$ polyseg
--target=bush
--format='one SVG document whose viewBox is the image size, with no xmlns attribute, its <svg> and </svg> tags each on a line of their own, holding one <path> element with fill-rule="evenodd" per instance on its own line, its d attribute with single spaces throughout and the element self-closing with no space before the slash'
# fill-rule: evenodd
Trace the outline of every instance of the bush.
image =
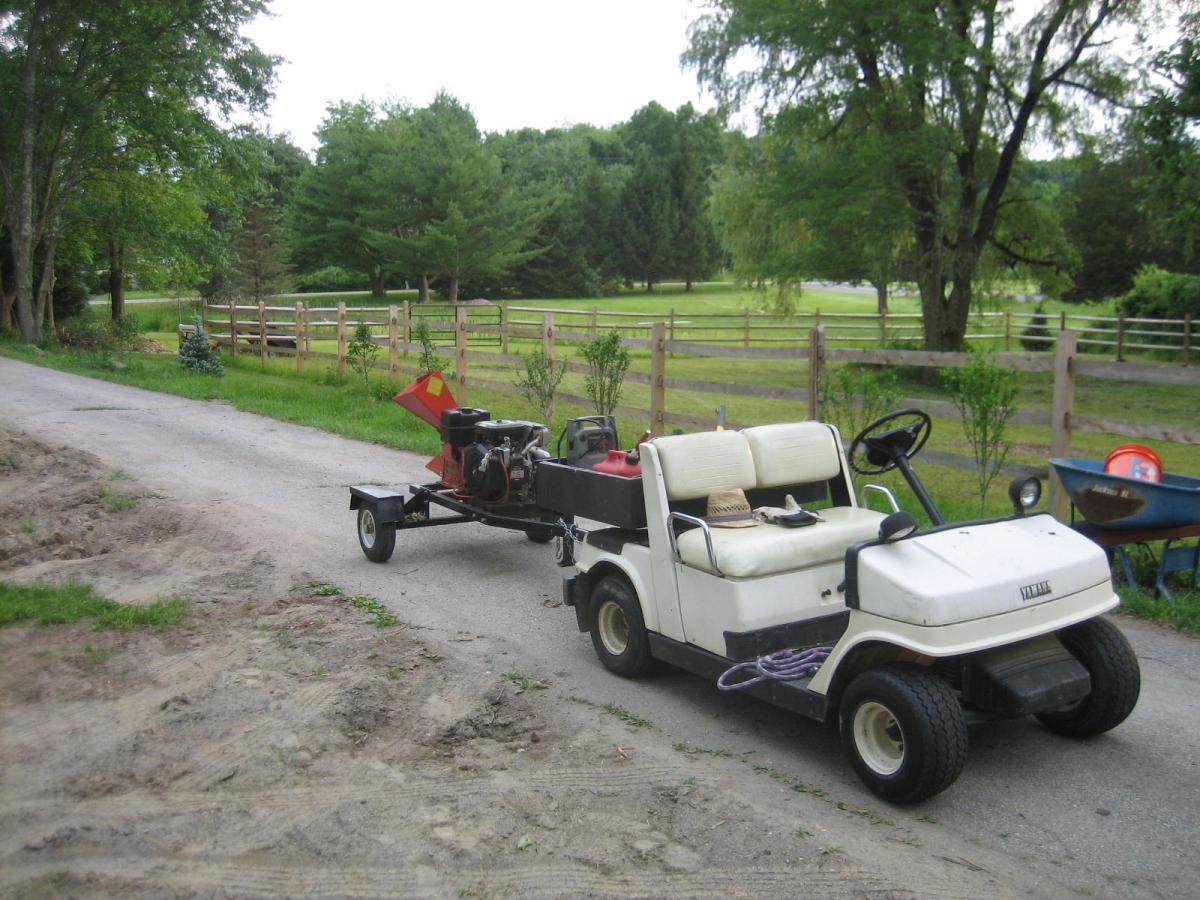
<svg viewBox="0 0 1200 900">
<path fill-rule="evenodd" d="M 980 514 L 984 509 L 988 490 L 992 481 L 1003 465 L 1011 446 L 1006 436 L 1007 423 L 1016 410 L 1015 400 L 1018 389 L 1018 372 L 997 363 L 995 354 L 971 348 L 966 365 L 960 369 L 943 370 L 942 376 L 947 386 L 953 393 L 953 401 L 960 411 L 965 435 L 973 450 L 977 468 Z"/>
<path fill-rule="evenodd" d="M 588 342 L 581 349 L 590 370 L 585 380 L 585 392 L 591 401 L 597 415 L 611 415 L 619 400 L 624 378 L 630 364 L 629 351 L 622 345 L 619 333 L 613 330 Z"/>
<path fill-rule="evenodd" d="M 1036 307 L 1029 323 L 1022 332 L 1019 340 L 1022 347 L 1027 350 L 1034 351 L 1043 351 L 1054 347 L 1053 340 L 1040 340 L 1036 338 L 1053 339 L 1053 334 L 1049 326 L 1051 316 L 1045 312 L 1045 302 L 1039 302 Z"/>
<path fill-rule="evenodd" d="M 92 310 L 85 308 L 83 312 L 58 324 L 56 331 L 61 345 L 89 351 L 137 350 L 139 345 L 141 328 L 136 318 L 131 315 L 126 315 L 117 320 L 103 321 Z"/>
<path fill-rule="evenodd" d="M 1133 288 L 1118 300 L 1117 309 L 1120 314 L 1130 317 L 1180 319 L 1189 314 L 1200 319 L 1200 276 L 1168 272 L 1155 266 L 1146 266 L 1135 276 Z"/>
<path fill-rule="evenodd" d="M 193 317 L 194 331 L 188 335 L 180 349 L 178 355 L 181 365 L 190 370 L 204 374 L 223 375 L 224 369 L 218 350 L 214 348 L 199 316 Z"/>
<path fill-rule="evenodd" d="M 422 321 L 413 328 L 411 333 L 413 342 L 417 343 L 423 348 L 418 362 L 419 368 L 426 374 L 441 370 L 445 374 L 449 361 L 445 358 L 438 355 L 435 351 L 430 330 L 427 323 Z"/>
<path fill-rule="evenodd" d="M 540 411 L 543 423 L 549 425 L 552 421 L 555 394 L 566 371 L 566 361 L 556 361 L 538 348 L 524 358 L 525 374 L 516 381 L 515 385 L 525 398 Z"/>
<path fill-rule="evenodd" d="M 379 345 L 374 343 L 369 325 L 361 323 L 356 326 L 354 338 L 347 348 L 347 359 L 356 372 L 362 377 L 365 390 L 370 390 L 369 374 L 381 349 Z"/>
<path fill-rule="evenodd" d="M 822 418 L 833 421 L 847 440 L 851 439 L 877 418 L 897 408 L 902 398 L 896 374 L 890 371 L 875 372 L 845 365 L 827 376 L 822 392 Z"/>
<path fill-rule="evenodd" d="M 297 292 L 331 292 L 369 290 L 370 286 L 369 278 L 365 274 L 334 266 L 330 266 L 315 271 L 295 276 L 293 280 Z"/>
</svg>

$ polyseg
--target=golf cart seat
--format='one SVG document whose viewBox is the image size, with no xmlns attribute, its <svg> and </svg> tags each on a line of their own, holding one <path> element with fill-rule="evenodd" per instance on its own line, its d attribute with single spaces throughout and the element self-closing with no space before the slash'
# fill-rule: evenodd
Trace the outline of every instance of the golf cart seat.
<svg viewBox="0 0 1200 900">
<path fill-rule="evenodd" d="M 739 432 L 711 432 L 660 438 L 654 441 L 668 501 L 693 501 L 719 489 L 740 488 L 753 498 L 769 489 L 785 490 L 844 477 L 843 459 L 835 429 L 815 421 L 758 426 Z M 730 577 L 764 576 L 842 560 L 849 545 L 876 537 L 883 514 L 854 507 L 851 493 L 851 504 L 820 510 L 822 521 L 797 529 L 768 524 L 744 528 L 713 528 L 697 527 L 676 534 L 678 558 L 687 566 Z"/>
</svg>

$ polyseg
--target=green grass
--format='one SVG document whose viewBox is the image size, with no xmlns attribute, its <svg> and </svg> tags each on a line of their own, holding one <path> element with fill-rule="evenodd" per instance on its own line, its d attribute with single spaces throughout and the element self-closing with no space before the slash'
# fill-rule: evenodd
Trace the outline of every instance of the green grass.
<svg viewBox="0 0 1200 900">
<path fill-rule="evenodd" d="M 1148 620 L 1155 621 L 1186 633 L 1200 634 L 1200 589 L 1188 589 L 1172 587 L 1172 596 L 1170 600 L 1163 598 L 1155 599 L 1153 588 L 1122 586 L 1117 587 L 1123 603 L 1119 611 Z"/>
<path fill-rule="evenodd" d="M 396 616 L 374 597 L 363 595 L 350 595 L 341 588 L 328 582 L 320 581 L 310 581 L 307 586 L 316 596 L 334 596 L 368 613 L 371 622 L 379 628 L 390 627 L 400 624 Z"/>
<path fill-rule="evenodd" d="M 92 619 L 97 630 L 117 629 L 121 630 L 143 627 L 167 628 L 180 622 L 187 613 L 188 605 L 181 597 L 171 597 L 146 605 L 122 604 L 95 593 L 90 586 L 78 583 L 21 585 L 0 581 L 0 626 L 22 622 L 33 622 L 40 625 L 73 623 L 83 619 Z"/>
</svg>

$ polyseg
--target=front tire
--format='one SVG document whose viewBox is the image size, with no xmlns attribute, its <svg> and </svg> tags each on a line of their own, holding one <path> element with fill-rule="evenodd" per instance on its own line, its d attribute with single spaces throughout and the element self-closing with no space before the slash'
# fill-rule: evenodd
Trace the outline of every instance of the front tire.
<svg viewBox="0 0 1200 900">
<path fill-rule="evenodd" d="M 640 604 L 633 588 L 623 576 L 611 575 L 602 579 L 593 590 L 589 604 L 590 631 L 594 648 L 600 660 L 609 670 L 622 677 L 637 677 L 650 673 L 654 661 L 650 653 L 649 643 Z"/>
<path fill-rule="evenodd" d="M 1125 720 L 1135 707 L 1140 693 L 1140 668 L 1134 651 L 1122 632 L 1105 618 L 1094 618 L 1062 630 L 1058 635 L 1061 642 L 1089 673 L 1092 684 L 1091 693 L 1081 701 L 1061 709 L 1037 714 L 1037 718 L 1048 730 L 1061 735 L 1078 738 L 1087 738 L 1109 731 Z"/>
<path fill-rule="evenodd" d="M 358 510 L 357 529 L 360 546 L 367 559 L 377 563 L 383 563 L 389 560 L 394 551 L 396 535 L 396 523 L 382 523 L 377 520 L 377 511 L 365 505 Z"/>
<path fill-rule="evenodd" d="M 861 673 L 848 686 L 841 701 L 840 728 L 843 744 L 860 779 L 879 797 L 897 804 L 917 803 L 933 796 L 949 787 L 961 773 L 967 756 L 967 729 L 960 705 L 950 685 L 923 667 L 906 664 L 893 664 Z"/>
</svg>

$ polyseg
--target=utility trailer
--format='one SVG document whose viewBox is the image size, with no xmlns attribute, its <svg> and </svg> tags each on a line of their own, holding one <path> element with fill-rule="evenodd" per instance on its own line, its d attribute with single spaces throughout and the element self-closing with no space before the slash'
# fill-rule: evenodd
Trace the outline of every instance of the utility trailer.
<svg viewBox="0 0 1200 900">
<path fill-rule="evenodd" d="M 931 421 L 919 410 L 903 410 L 874 421 L 853 440 L 847 455 L 835 426 L 809 421 L 656 438 L 639 446 L 641 475 L 626 477 L 595 472 L 580 456 L 531 456 L 521 502 L 509 506 L 439 484 L 412 486 L 409 498 L 367 487 L 351 488 L 351 506 L 359 512 L 359 538 L 367 558 L 384 562 L 393 550 L 396 529 L 472 521 L 525 531 L 533 540 L 556 540 L 558 564 L 574 569 L 563 584 L 564 598 L 604 666 L 618 676 L 639 678 L 663 662 L 814 719 L 836 722 L 853 767 L 870 790 L 892 803 L 920 802 L 951 786 L 966 763 L 967 722 L 1034 715 L 1051 731 L 1075 738 L 1093 737 L 1118 726 L 1134 709 L 1140 689 L 1139 664 L 1126 638 L 1102 615 L 1118 605 L 1102 549 L 1047 514 L 1026 514 L 1041 494 L 1038 479 L 1017 480 L 1010 488 L 1013 515 L 983 522 L 946 523 L 909 461 L 930 437 Z M 781 512 L 807 506 L 810 525 L 795 528 L 769 522 L 743 528 L 720 528 L 708 505 L 715 493 L 741 491 L 750 507 Z M 922 530 L 886 488 L 868 484 L 857 500 L 850 471 L 872 476 L 896 468 L 903 474 L 933 525 Z M 864 502 L 872 492 L 887 499 L 891 513 L 874 512 Z M 470 470 L 491 449 L 458 454 Z M 452 516 L 431 517 L 432 505 L 448 509 Z"/>
</svg>

